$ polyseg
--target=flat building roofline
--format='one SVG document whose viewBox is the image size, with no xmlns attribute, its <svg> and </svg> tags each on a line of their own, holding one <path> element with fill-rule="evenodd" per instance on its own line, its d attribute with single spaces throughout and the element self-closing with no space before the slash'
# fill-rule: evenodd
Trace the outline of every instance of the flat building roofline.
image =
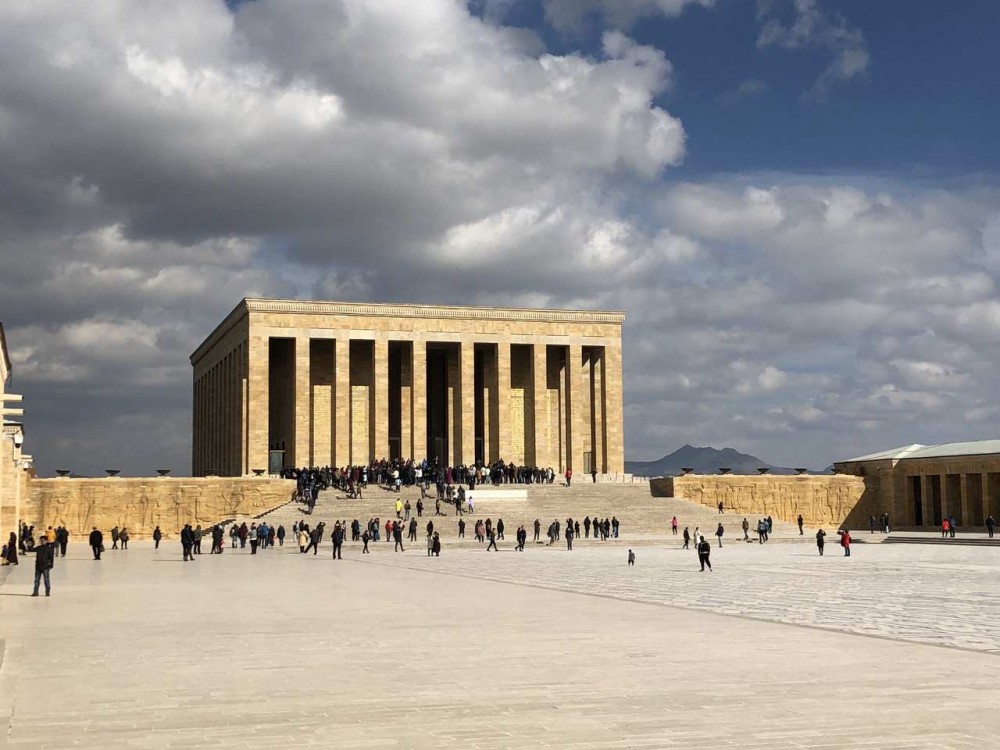
<svg viewBox="0 0 1000 750">
<path fill-rule="evenodd" d="M 623 324 L 626 316 L 623 311 L 597 311 L 544 308 L 513 308 L 390 303 L 346 302 L 246 298 L 220 323 L 191 356 L 191 363 L 195 364 L 229 329 L 250 312 L 272 312 L 296 314 L 341 315 L 364 317 L 432 318 L 492 320 L 520 320 L 541 322 Z"/>
</svg>

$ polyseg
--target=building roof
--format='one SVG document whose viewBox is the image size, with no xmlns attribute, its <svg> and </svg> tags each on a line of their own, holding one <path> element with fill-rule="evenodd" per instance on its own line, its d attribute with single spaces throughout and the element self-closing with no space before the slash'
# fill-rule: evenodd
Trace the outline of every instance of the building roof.
<svg viewBox="0 0 1000 750">
<path fill-rule="evenodd" d="M 959 442 L 927 446 L 918 444 L 914 444 L 877 453 L 844 460 L 837 463 L 848 463 L 885 460 L 898 460 L 972 456 L 977 455 L 1000 454 L 1000 440 L 983 440 L 981 441 Z"/>
</svg>

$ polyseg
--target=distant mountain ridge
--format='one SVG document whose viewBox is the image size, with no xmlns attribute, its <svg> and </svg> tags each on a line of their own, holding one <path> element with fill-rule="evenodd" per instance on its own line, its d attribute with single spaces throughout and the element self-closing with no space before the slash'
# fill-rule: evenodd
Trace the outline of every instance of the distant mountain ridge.
<svg viewBox="0 0 1000 750">
<path fill-rule="evenodd" d="M 625 461 L 625 472 L 641 476 L 665 476 L 682 474 L 682 468 L 690 468 L 699 474 L 716 474 L 721 467 L 731 468 L 733 474 L 758 474 L 758 468 L 768 468 L 772 474 L 795 474 L 794 469 L 772 465 L 755 456 L 742 453 L 731 448 L 718 449 L 711 447 L 700 447 L 685 445 L 676 451 L 654 461 Z"/>
</svg>

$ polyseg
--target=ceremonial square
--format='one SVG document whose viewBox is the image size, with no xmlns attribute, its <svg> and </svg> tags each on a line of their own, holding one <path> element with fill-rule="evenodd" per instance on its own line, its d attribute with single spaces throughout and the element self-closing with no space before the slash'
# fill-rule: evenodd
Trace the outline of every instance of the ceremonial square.
<svg viewBox="0 0 1000 750">
<path fill-rule="evenodd" d="M 8 573 L 0 589 L 5 655 L 0 677 L 0 700 L 9 747 L 194 747 L 493 748 L 527 747 L 590 748 L 947 748 L 1000 746 L 989 718 L 997 704 L 1000 598 L 990 592 L 1000 558 L 995 548 L 863 544 L 847 559 L 834 547 L 821 559 L 810 542 L 786 538 L 765 545 L 734 543 L 713 551 L 714 572 L 699 573 L 696 555 L 674 543 L 637 547 L 637 566 L 625 566 L 625 546 L 529 547 L 521 554 L 502 541 L 498 554 L 465 545 L 429 559 L 419 544 L 401 554 L 384 545 L 365 557 L 350 543 L 341 562 L 332 560 L 328 543 L 313 557 L 288 544 L 250 556 L 249 547 L 182 563 L 179 544 L 133 543 L 94 562 L 84 544 L 71 544 L 69 557 L 56 561 L 52 598 L 30 599 L 31 568 L 25 564 Z"/>
</svg>

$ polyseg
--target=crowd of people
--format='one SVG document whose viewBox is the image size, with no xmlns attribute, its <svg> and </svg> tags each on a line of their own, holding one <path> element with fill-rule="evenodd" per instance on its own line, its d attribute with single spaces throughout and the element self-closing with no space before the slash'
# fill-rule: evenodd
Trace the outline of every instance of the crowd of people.
<svg viewBox="0 0 1000 750">
<path fill-rule="evenodd" d="M 297 481 L 297 493 L 304 502 L 310 496 L 314 499 L 319 491 L 332 488 L 351 497 L 362 497 L 361 492 L 371 484 L 396 491 L 402 488 L 423 485 L 462 485 L 472 490 L 481 485 L 499 486 L 506 484 L 553 484 L 560 475 L 551 467 L 539 467 L 519 466 L 501 459 L 491 464 L 447 466 L 435 460 L 424 459 L 418 462 L 410 459 L 397 458 L 391 460 L 383 459 L 367 465 L 354 465 L 343 467 L 311 467 L 282 469 L 280 477 Z M 560 476 L 569 484 L 573 473 L 568 471 Z M 596 471 L 591 475 L 596 482 Z"/>
</svg>

